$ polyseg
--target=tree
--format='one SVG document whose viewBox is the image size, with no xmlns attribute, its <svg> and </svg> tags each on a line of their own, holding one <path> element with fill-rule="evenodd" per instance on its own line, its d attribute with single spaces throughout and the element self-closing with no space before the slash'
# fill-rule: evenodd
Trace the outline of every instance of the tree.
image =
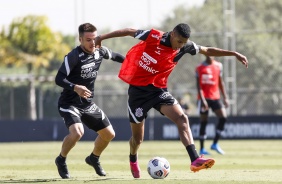
<svg viewBox="0 0 282 184">
<path fill-rule="evenodd" d="M 13 20 L 9 27 L 8 31 L 2 31 L 1 36 L 5 42 L 1 42 L 5 47 L 0 50 L 0 55 L 1 61 L 5 64 L 16 66 L 26 66 L 27 72 L 30 76 L 29 84 L 29 92 L 28 96 L 29 100 L 28 109 L 29 107 L 29 118 L 33 120 L 37 120 L 36 108 L 35 81 L 35 77 L 40 74 L 43 70 L 48 68 L 50 61 L 57 61 L 59 57 L 62 59 L 63 57 L 61 53 L 66 53 L 64 52 L 70 48 L 67 45 L 62 43 L 62 34 L 52 32 L 48 25 L 48 21 L 47 17 L 43 16 L 37 16 L 29 15 L 24 17 L 20 17 Z"/>
<path fill-rule="evenodd" d="M 237 103 L 239 108 L 242 108 L 241 113 L 247 112 L 246 108 L 261 109 L 265 109 L 264 113 L 281 113 L 282 106 L 277 103 L 282 100 L 279 94 L 268 95 L 262 92 L 266 89 L 274 91 L 282 85 L 282 75 L 280 75 L 282 70 L 281 59 L 282 37 L 281 24 L 282 1 L 272 0 L 234 0 L 235 6 L 235 26 L 232 31 L 235 33 L 236 41 L 236 50 L 241 53 L 247 56 L 249 60 L 249 67 L 247 70 L 238 63 L 237 72 L 237 85 L 239 90 L 244 91 L 253 91 L 254 95 L 241 95 Z M 189 24 L 192 29 L 191 40 L 201 45 L 210 45 L 223 48 L 223 11 L 222 5 L 224 0 L 206 0 L 203 6 L 199 7 L 187 8 L 180 6 L 173 11 L 173 16 L 164 19 L 161 30 L 171 30 L 177 23 L 184 22 Z M 169 83 L 175 88 L 195 89 L 194 71 L 195 65 L 202 61 L 202 58 L 196 57 L 185 56 L 174 71 Z M 275 108 L 271 107 L 275 104 L 279 105 Z M 276 82 L 269 82 L 274 80 Z M 262 107 L 267 105 L 269 107 Z"/>
</svg>

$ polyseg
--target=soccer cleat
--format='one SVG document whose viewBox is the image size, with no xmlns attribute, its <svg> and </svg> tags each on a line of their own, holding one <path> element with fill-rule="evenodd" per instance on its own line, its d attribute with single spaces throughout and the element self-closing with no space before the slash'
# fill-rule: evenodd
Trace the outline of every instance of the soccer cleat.
<svg viewBox="0 0 282 184">
<path fill-rule="evenodd" d="M 206 169 L 210 168 L 214 165 L 215 161 L 214 159 L 210 158 L 203 158 L 203 155 L 201 155 L 201 156 L 196 159 L 196 160 L 191 163 L 190 170 L 194 172 L 196 172 L 202 169 Z"/>
<path fill-rule="evenodd" d="M 210 155 L 210 153 L 204 148 L 202 148 L 199 153 L 201 155 Z"/>
<path fill-rule="evenodd" d="M 211 149 L 216 151 L 220 154 L 224 155 L 225 153 L 219 146 L 218 144 L 212 144 L 211 147 Z"/>
<path fill-rule="evenodd" d="M 130 164 L 131 172 L 134 178 L 140 178 L 140 168 L 138 162 L 138 161 L 134 162 L 130 162 Z"/>
<path fill-rule="evenodd" d="M 97 162 L 92 162 L 90 158 L 90 156 L 88 156 L 87 158 L 86 156 L 85 162 L 89 165 L 93 167 L 97 175 L 98 174 L 100 176 L 106 176 L 106 172 L 104 170 L 101 166 L 99 161 Z"/>
<path fill-rule="evenodd" d="M 59 156 L 55 159 L 55 163 L 57 167 L 59 175 L 60 175 L 62 179 L 66 179 L 70 178 L 70 175 L 68 171 L 67 166 L 65 162 L 64 163 L 60 163 L 59 158 Z"/>
</svg>

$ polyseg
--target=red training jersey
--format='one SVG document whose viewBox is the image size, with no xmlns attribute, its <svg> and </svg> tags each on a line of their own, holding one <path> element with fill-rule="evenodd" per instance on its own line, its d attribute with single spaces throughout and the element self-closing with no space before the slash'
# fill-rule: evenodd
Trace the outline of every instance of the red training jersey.
<svg viewBox="0 0 282 184">
<path fill-rule="evenodd" d="M 121 66 L 119 74 L 119 78 L 129 84 L 137 86 L 146 86 L 152 84 L 157 87 L 162 88 L 167 88 L 167 83 L 168 77 L 178 62 L 173 62 L 173 59 L 180 50 L 174 50 L 170 47 L 165 46 L 160 43 L 162 36 L 164 33 L 158 30 L 152 29 L 147 39 L 138 43 L 129 50 L 124 61 Z"/>
<path fill-rule="evenodd" d="M 219 78 L 222 74 L 222 63 L 221 63 L 217 61 L 213 60 L 211 65 L 205 62 L 202 63 L 196 67 L 196 78 L 197 76 L 199 80 L 199 84 L 200 88 L 203 92 L 204 97 L 207 99 L 216 100 L 220 99 L 219 80 Z M 198 99 L 200 99 L 199 93 L 198 95 Z"/>
</svg>

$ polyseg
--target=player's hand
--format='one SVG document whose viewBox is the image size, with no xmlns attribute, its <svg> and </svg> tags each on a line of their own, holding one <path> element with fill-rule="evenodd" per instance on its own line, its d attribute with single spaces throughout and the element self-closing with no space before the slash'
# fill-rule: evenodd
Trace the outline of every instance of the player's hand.
<svg viewBox="0 0 282 184">
<path fill-rule="evenodd" d="M 102 41 L 100 36 L 96 36 L 98 37 L 95 37 L 95 48 L 100 48 L 101 46 L 101 41 Z"/>
<path fill-rule="evenodd" d="M 207 111 L 209 108 L 206 100 L 202 100 L 201 103 L 201 107 L 200 111 L 203 112 Z"/>
<path fill-rule="evenodd" d="M 247 69 L 248 67 L 248 61 L 246 57 L 246 56 L 243 55 L 237 52 L 236 53 L 236 57 L 240 62 L 246 66 Z"/>
<path fill-rule="evenodd" d="M 86 99 L 90 97 L 92 93 L 91 92 L 91 91 L 84 86 L 80 85 L 75 85 L 74 90 L 79 96 L 85 98 Z"/>
<path fill-rule="evenodd" d="M 226 97 L 223 101 L 225 107 L 228 108 L 229 106 L 229 101 Z"/>
</svg>

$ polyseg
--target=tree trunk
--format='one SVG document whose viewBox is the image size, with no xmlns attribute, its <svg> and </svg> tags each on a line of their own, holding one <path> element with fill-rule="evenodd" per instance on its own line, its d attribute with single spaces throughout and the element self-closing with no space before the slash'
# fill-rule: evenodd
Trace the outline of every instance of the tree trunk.
<svg viewBox="0 0 282 184">
<path fill-rule="evenodd" d="M 37 120 L 36 107 L 36 100 L 35 85 L 35 81 L 34 76 L 30 73 L 32 73 L 32 65 L 30 64 L 28 64 L 28 71 L 30 75 L 30 78 L 28 86 L 29 87 L 28 106 L 28 113 L 29 119 L 33 120 Z"/>
</svg>

